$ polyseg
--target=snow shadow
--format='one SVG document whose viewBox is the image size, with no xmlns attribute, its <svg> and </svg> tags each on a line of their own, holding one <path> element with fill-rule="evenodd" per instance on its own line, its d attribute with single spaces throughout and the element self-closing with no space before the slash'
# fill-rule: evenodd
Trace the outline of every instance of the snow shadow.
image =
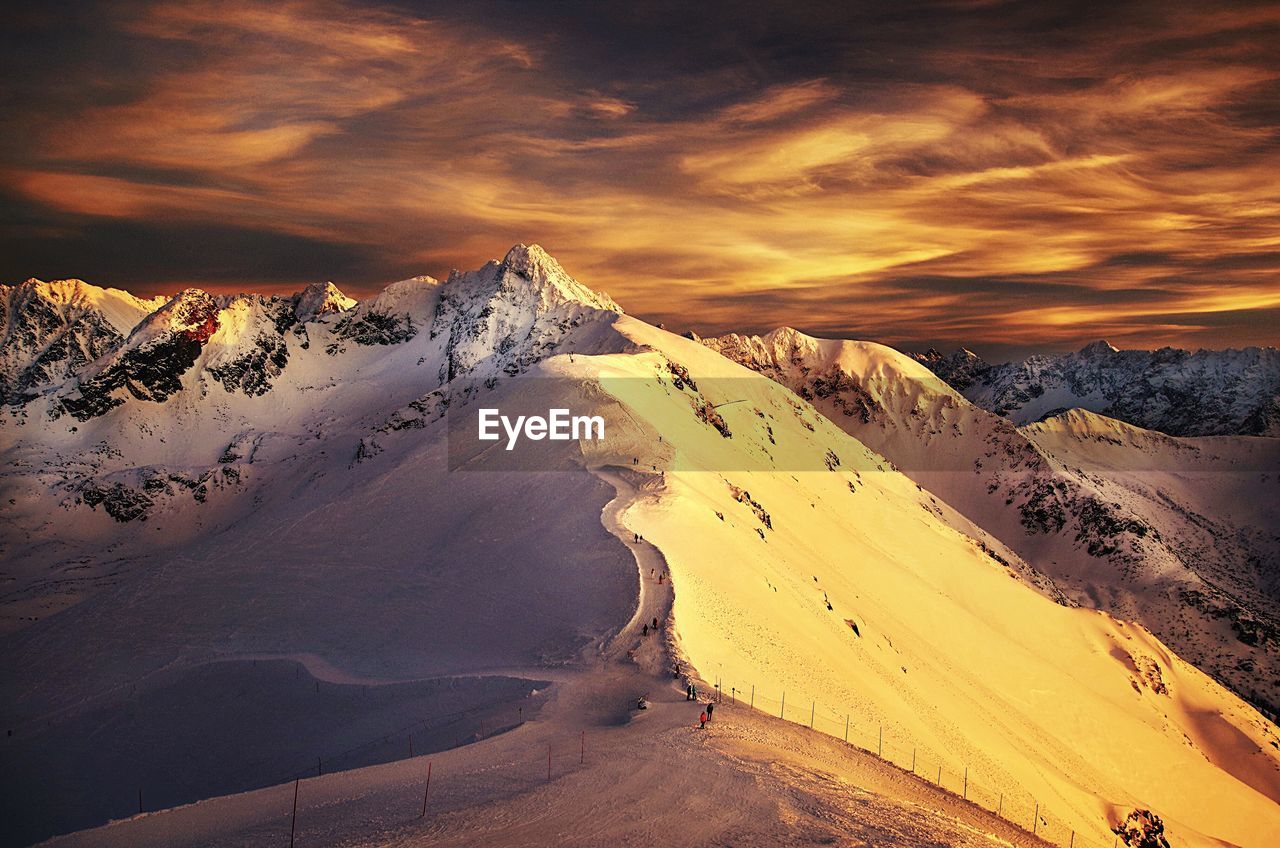
<svg viewBox="0 0 1280 848">
<path fill-rule="evenodd" d="M 184 670 L 116 702 L 56 718 L 0 739 L 0 845 L 20 845 L 139 813 L 139 808 L 155 810 L 281 783 L 295 778 L 356 768 L 447 749 L 508 730 L 537 714 L 549 683 L 508 677 L 456 677 L 374 685 L 317 680 L 299 663 L 288 660 L 239 660 L 209 663 Z"/>
</svg>

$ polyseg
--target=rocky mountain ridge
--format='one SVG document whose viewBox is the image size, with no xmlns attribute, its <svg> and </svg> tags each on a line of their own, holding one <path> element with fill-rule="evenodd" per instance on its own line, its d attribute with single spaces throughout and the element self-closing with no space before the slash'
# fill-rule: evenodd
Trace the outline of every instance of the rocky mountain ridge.
<svg viewBox="0 0 1280 848">
<path fill-rule="evenodd" d="M 1022 425 L 1074 408 L 1083 408 L 1144 428 L 1179 436 L 1230 435 L 1280 435 L 1280 351 L 1273 347 L 1191 351 L 1167 347 L 1156 350 L 1119 350 L 1104 341 L 1096 341 L 1071 354 L 1037 355 L 1003 364 L 990 364 L 966 349 L 946 355 L 934 350 L 912 355 L 973 403 Z"/>
</svg>

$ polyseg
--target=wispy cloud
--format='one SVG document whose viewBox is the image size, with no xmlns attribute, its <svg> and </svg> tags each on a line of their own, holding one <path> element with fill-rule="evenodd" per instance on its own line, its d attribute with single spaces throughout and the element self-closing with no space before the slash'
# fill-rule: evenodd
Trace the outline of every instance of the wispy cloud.
<svg viewBox="0 0 1280 848">
<path fill-rule="evenodd" d="M 905 344 L 932 342 L 1066 345 L 1102 334 L 1129 345 L 1275 342 L 1274 331 L 1248 317 L 1280 306 L 1279 61 L 1265 49 L 1265 34 L 1280 28 L 1276 9 L 1177 10 L 1152 21 L 1119 20 L 1052 39 L 1016 41 L 973 17 L 1000 12 L 975 6 L 954 24 L 967 38 L 896 44 L 893 62 L 764 80 L 758 56 L 734 74 L 716 62 L 673 70 L 667 80 L 585 74 L 568 40 L 537 32 L 521 39 L 477 19 L 427 19 L 402 10 L 297 0 L 283 4 L 162 2 L 111 15 L 105 38 L 129 38 L 146 48 L 125 91 L 50 115 L 6 157 L 0 179 L 7 191 L 34 209 L 63 216 L 60 227 L 90 230 L 102 219 L 183 226 L 234 225 L 256 233 L 342 245 L 381 259 L 370 273 L 433 271 L 476 264 L 516 241 L 542 241 L 589 283 L 608 290 L 633 312 L 707 332 L 788 323 L 821 332 L 855 333 Z M 256 278 L 250 256 L 238 286 L 282 282 Z M 92 255 L 79 274 L 93 278 Z M 187 273 L 199 278 L 200 255 Z"/>
</svg>

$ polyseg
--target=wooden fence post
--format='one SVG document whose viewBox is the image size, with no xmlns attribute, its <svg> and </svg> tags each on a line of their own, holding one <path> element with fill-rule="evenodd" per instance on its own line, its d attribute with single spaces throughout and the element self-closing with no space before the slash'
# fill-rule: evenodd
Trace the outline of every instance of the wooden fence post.
<svg viewBox="0 0 1280 848">
<path fill-rule="evenodd" d="M 290 848 L 293 848 L 296 830 L 296 817 L 298 794 L 300 783 L 300 777 L 295 780 L 295 792 L 293 800 L 293 804 L 291 820 Z"/>
<path fill-rule="evenodd" d="M 848 713 L 846 716 L 846 725 L 844 735 L 844 741 L 847 745 L 848 740 L 849 722 L 850 717 Z"/>
<path fill-rule="evenodd" d="M 880 724 L 879 731 L 878 753 L 877 756 L 883 759 L 883 726 Z"/>
<path fill-rule="evenodd" d="M 814 728 L 814 724 L 816 712 L 816 700 L 811 701 L 811 721 L 810 726 L 812 730 Z"/>
<path fill-rule="evenodd" d="M 913 749 L 912 767 L 911 769 L 913 774 L 915 774 L 916 770 L 917 749 L 914 746 Z"/>
<path fill-rule="evenodd" d="M 432 771 L 432 764 L 429 760 L 428 767 L 426 785 L 424 792 L 424 798 L 422 810 L 420 815 L 420 819 L 425 817 Z"/>
<path fill-rule="evenodd" d="M 783 691 L 782 696 L 780 711 L 780 717 L 785 719 L 785 691 Z"/>
<path fill-rule="evenodd" d="M 1038 811 L 1038 800 L 1035 803 L 1035 810 L 1033 816 L 1033 830 L 1032 832 L 1034 836 L 1037 831 L 1039 818 Z"/>
<path fill-rule="evenodd" d="M 751 693 L 750 707 L 753 709 L 754 707 L 754 700 L 755 686 L 753 683 Z"/>
</svg>

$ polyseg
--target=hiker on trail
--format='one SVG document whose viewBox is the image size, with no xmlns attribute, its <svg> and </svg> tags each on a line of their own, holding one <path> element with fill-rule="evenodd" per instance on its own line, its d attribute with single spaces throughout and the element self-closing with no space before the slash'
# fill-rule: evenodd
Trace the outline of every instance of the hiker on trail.
<svg viewBox="0 0 1280 848">
<path fill-rule="evenodd" d="M 690 701 L 693 700 L 693 686 L 691 683 L 686 685 L 686 701 Z"/>
<path fill-rule="evenodd" d="M 708 720 L 708 715 L 706 711 L 703 711 L 700 715 L 700 729 L 705 729 L 705 726 Z"/>
<path fill-rule="evenodd" d="M 649 628 L 647 624 L 645 624 L 643 628 L 643 637 L 647 637 L 649 632 Z"/>
<path fill-rule="evenodd" d="M 714 702 L 709 702 L 706 707 L 706 720 L 711 721 L 714 708 Z"/>
<path fill-rule="evenodd" d="M 659 574 L 658 579 L 659 586 L 660 585 L 662 585 L 664 581 L 664 574 Z"/>
<path fill-rule="evenodd" d="M 658 628 L 658 620 L 656 616 L 652 619 L 652 628 L 656 631 Z"/>
</svg>

